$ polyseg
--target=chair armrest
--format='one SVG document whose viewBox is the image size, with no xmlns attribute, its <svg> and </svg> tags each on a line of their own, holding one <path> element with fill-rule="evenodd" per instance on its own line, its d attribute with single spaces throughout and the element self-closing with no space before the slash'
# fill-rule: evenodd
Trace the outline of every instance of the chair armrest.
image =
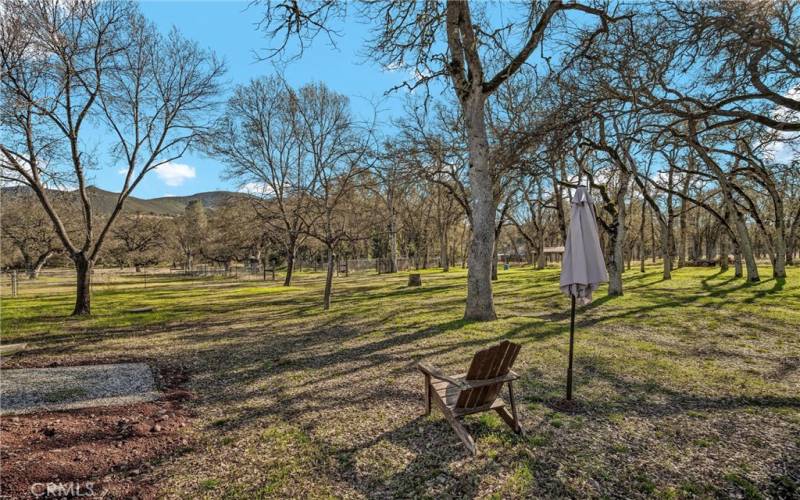
<svg viewBox="0 0 800 500">
<path fill-rule="evenodd" d="M 463 390 L 469 389 L 471 387 L 465 383 L 466 382 L 446 375 L 437 368 L 431 364 L 426 362 L 418 362 L 417 367 L 423 373 L 437 379 L 449 382 Z"/>
<path fill-rule="evenodd" d="M 519 375 L 514 372 L 510 370 L 508 374 L 490 379 L 468 380 L 462 381 L 470 388 L 477 388 L 495 384 L 509 382 L 518 379 Z"/>
</svg>

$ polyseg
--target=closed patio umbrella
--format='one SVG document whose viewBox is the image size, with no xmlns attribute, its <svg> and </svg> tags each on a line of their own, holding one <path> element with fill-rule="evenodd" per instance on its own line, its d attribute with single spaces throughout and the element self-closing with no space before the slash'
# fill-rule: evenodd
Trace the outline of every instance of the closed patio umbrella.
<svg viewBox="0 0 800 500">
<path fill-rule="evenodd" d="M 572 373 L 576 301 L 586 305 L 591 301 L 593 292 L 599 284 L 609 281 L 599 239 L 593 203 L 586 187 L 580 186 L 576 190 L 572 200 L 570 225 L 567 233 L 560 280 L 560 290 L 571 297 L 571 310 L 569 356 L 567 379 L 567 400 L 572 400 Z"/>
</svg>

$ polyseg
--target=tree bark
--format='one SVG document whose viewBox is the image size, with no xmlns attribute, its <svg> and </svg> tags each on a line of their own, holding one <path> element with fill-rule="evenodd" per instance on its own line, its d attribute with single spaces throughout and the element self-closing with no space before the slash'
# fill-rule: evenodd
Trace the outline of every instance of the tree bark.
<svg viewBox="0 0 800 500">
<path fill-rule="evenodd" d="M 32 263 L 28 270 L 27 275 L 30 280 L 34 280 L 38 279 L 40 273 L 47 261 L 55 252 L 51 250 L 39 256 L 36 261 Z"/>
<path fill-rule="evenodd" d="M 73 255 L 72 259 L 75 265 L 76 273 L 76 300 L 74 309 L 72 315 L 74 316 L 91 315 L 91 275 L 94 263 L 82 252 Z"/>
<path fill-rule="evenodd" d="M 663 280 L 671 280 L 671 273 L 673 266 L 672 258 L 674 253 L 673 249 L 674 243 L 674 236 L 673 232 L 674 226 L 673 192 L 674 186 L 674 166 L 670 165 L 668 176 L 668 183 L 669 191 L 666 198 L 665 224 L 662 227 L 662 231 L 667 234 L 662 234 L 662 255 L 664 260 L 663 267 Z"/>
<path fill-rule="evenodd" d="M 497 255 L 496 242 L 495 243 L 495 248 L 493 252 L 492 259 L 491 281 L 497 281 L 498 279 L 498 259 Z"/>
<path fill-rule="evenodd" d="M 645 244 L 645 233 L 646 211 L 646 201 L 643 197 L 641 211 L 641 217 L 639 231 L 639 248 L 640 270 L 641 274 L 645 272 L 645 263 L 646 259 Z"/>
<path fill-rule="evenodd" d="M 672 262 L 670 252 L 670 232 L 671 234 L 669 224 L 662 225 L 661 243 L 662 249 L 663 269 L 662 280 L 671 280 Z"/>
<path fill-rule="evenodd" d="M 287 247 L 286 252 L 287 268 L 283 286 L 287 287 L 291 286 L 291 283 L 293 276 L 295 264 L 296 252 L 296 239 L 290 237 Z M 273 266 L 273 272 L 275 267 Z"/>
<path fill-rule="evenodd" d="M 679 232 L 678 255 L 678 268 L 685 267 L 686 263 L 687 243 L 687 215 L 688 203 L 686 199 L 688 195 L 691 181 L 691 174 L 685 172 L 682 187 L 682 191 L 679 220 Z M 694 167 L 694 160 L 690 153 L 688 161 L 688 168 L 691 172 Z"/>
<path fill-rule="evenodd" d="M 786 278 L 786 270 L 785 268 L 787 259 L 786 228 L 783 200 L 781 194 L 770 177 L 766 176 L 765 183 L 772 199 L 775 213 L 775 230 L 773 240 L 774 244 L 773 275 L 774 278 Z"/>
<path fill-rule="evenodd" d="M 563 191 L 562 187 L 558 181 L 558 175 L 555 168 L 555 165 L 552 165 L 551 170 L 554 193 L 557 218 L 559 231 L 561 238 L 562 244 L 565 244 L 567 235 L 566 218 L 563 200 Z M 564 160 L 562 159 L 560 163 L 561 167 L 561 177 L 566 179 Z"/>
<path fill-rule="evenodd" d="M 487 157 L 488 142 L 484 119 L 484 111 L 485 97 L 480 86 L 474 86 L 463 104 L 468 134 L 468 143 L 470 163 L 469 175 L 472 192 L 471 208 L 472 212 L 472 237 L 468 257 L 467 296 L 464 318 L 471 320 L 496 320 L 491 286 L 495 232 L 495 204 L 493 194 L 493 185 Z"/>
<path fill-rule="evenodd" d="M 657 261 L 656 247 L 655 226 L 654 218 L 655 214 L 652 214 L 650 218 L 651 254 L 652 262 L 654 265 Z"/>
<path fill-rule="evenodd" d="M 448 251 L 449 247 L 448 238 L 448 233 L 447 229 L 446 224 L 442 223 L 440 225 L 440 265 L 443 272 L 449 272 L 449 256 Z"/>
<path fill-rule="evenodd" d="M 787 241 L 787 264 L 794 264 L 794 255 L 797 250 L 798 238 L 798 230 L 800 227 L 800 203 L 791 222 Z"/>
<path fill-rule="evenodd" d="M 728 237 L 723 236 L 718 239 L 719 250 L 718 254 L 720 269 L 721 272 L 727 272 L 729 269 L 729 263 L 728 259 L 729 253 L 728 244 Z"/>
<path fill-rule="evenodd" d="M 742 261 L 742 255 L 737 243 L 733 239 L 734 263 L 734 275 L 736 278 L 740 278 L 743 276 Z"/>
<path fill-rule="evenodd" d="M 786 261 L 787 249 L 785 235 L 785 222 L 782 212 L 776 219 L 775 244 L 775 258 L 773 266 L 773 278 L 786 278 Z"/>
<path fill-rule="evenodd" d="M 326 277 L 323 301 L 323 310 L 329 310 L 331 301 L 333 276 L 336 258 L 335 254 L 332 248 L 328 248 L 328 257 Z"/>
<path fill-rule="evenodd" d="M 609 280 L 608 293 L 612 296 L 623 296 L 623 282 L 622 277 L 624 270 L 624 248 L 626 228 L 625 226 L 626 212 L 625 198 L 627 193 L 630 176 L 627 170 L 623 169 L 620 173 L 620 186 L 616 195 L 616 216 L 611 225 L 612 231 L 609 232 L 609 243 L 612 250 L 612 254 L 607 266 Z"/>
<path fill-rule="evenodd" d="M 397 254 L 397 240 L 396 219 L 396 215 L 394 207 L 394 198 L 393 191 L 389 190 L 387 197 L 387 201 L 389 213 L 389 242 L 390 256 L 388 272 L 391 273 L 396 273 L 398 269 L 397 262 L 398 257 Z"/>
<path fill-rule="evenodd" d="M 546 265 L 546 257 L 544 251 L 544 244 L 543 235 L 539 235 L 541 236 L 537 240 L 537 247 L 536 251 L 537 255 L 536 269 L 540 270 L 545 269 Z"/>
</svg>

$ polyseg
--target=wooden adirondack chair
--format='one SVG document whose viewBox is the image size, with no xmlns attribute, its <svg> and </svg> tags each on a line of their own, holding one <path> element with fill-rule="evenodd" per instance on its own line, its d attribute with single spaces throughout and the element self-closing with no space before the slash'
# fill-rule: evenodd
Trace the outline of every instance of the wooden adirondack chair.
<svg viewBox="0 0 800 500">
<path fill-rule="evenodd" d="M 476 444 L 459 419 L 466 415 L 493 410 L 518 434 L 523 432 L 518 419 L 514 399 L 512 382 L 520 377 L 511 368 L 519 352 L 521 346 L 504 340 L 500 344 L 476 353 L 467 373 L 452 377 L 445 375 L 430 363 L 418 362 L 418 369 L 423 373 L 425 380 L 425 415 L 430 414 L 432 399 L 436 402 L 446 418 L 464 444 L 474 456 L 477 452 Z M 501 387 L 508 384 L 511 413 L 505 408 L 505 403 L 499 396 Z"/>
</svg>

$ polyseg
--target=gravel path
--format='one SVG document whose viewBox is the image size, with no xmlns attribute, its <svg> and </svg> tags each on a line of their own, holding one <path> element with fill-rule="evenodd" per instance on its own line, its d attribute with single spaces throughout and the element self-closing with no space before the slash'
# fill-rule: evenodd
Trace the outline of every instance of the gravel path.
<svg viewBox="0 0 800 500">
<path fill-rule="evenodd" d="M 153 373 L 146 363 L 126 363 L 67 367 L 13 369 L 0 371 L 0 414 L 19 414 L 47 410 L 59 410 L 118 405 L 156 400 L 160 395 L 156 388 Z"/>
</svg>

